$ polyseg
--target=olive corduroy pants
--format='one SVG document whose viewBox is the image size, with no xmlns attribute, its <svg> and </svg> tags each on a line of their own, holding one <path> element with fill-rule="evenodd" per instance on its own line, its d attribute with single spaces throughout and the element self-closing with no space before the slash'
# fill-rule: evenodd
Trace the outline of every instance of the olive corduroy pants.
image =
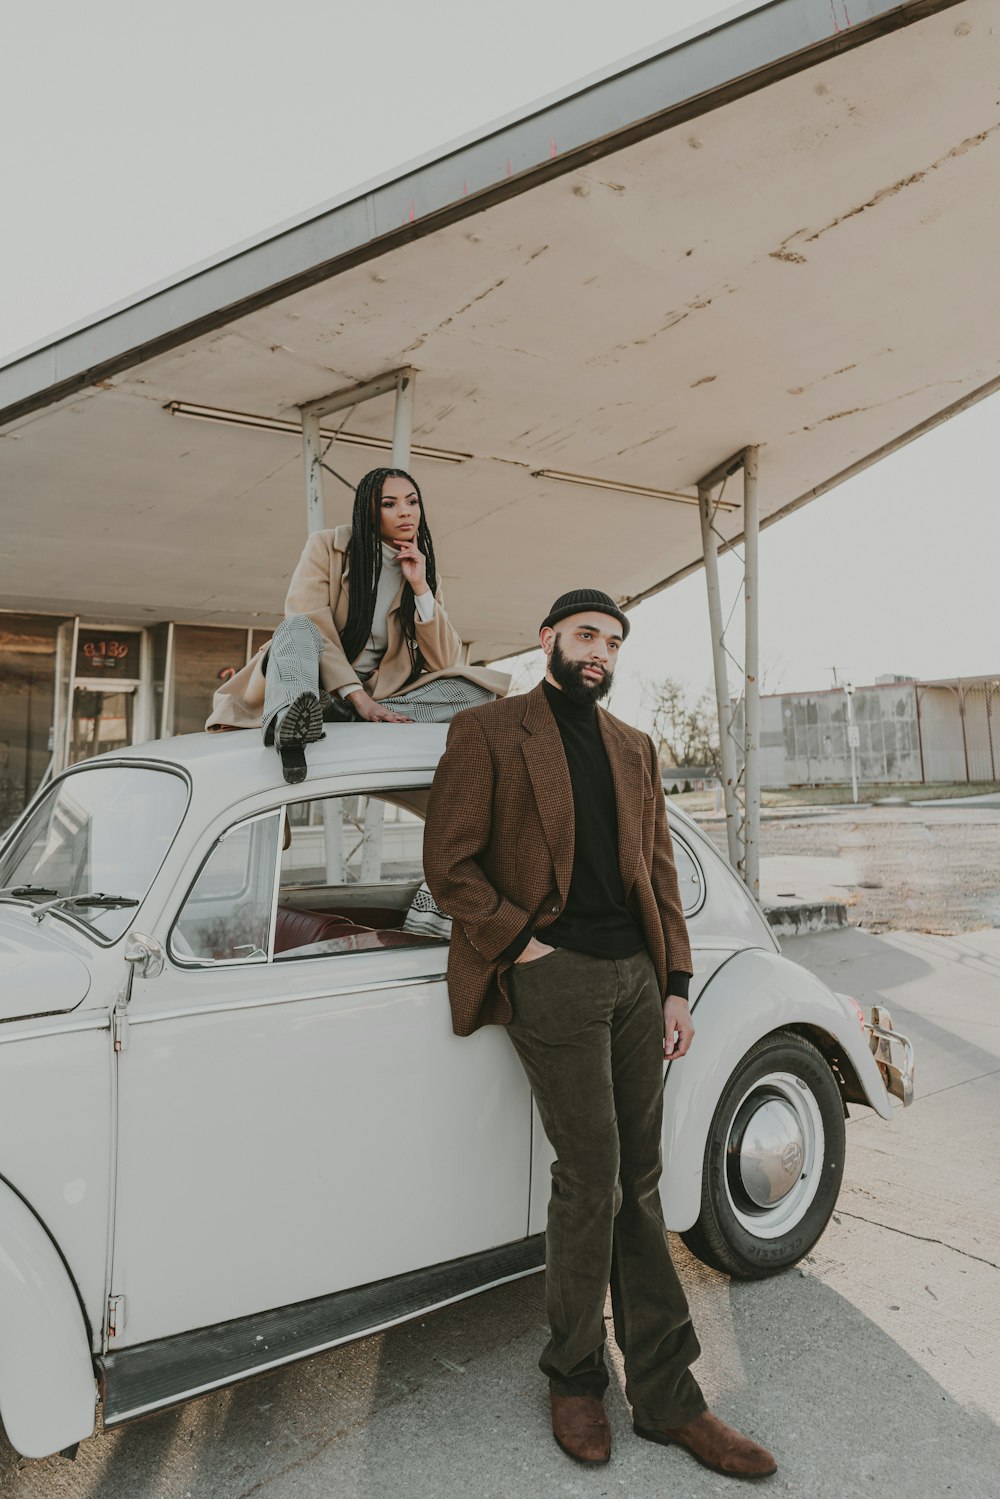
<svg viewBox="0 0 1000 1499">
<path fill-rule="evenodd" d="M 637 1423 L 660 1429 L 681 1425 L 705 1409 L 705 1400 L 689 1368 L 700 1352 L 684 1293 L 671 1258 L 659 1197 L 663 1074 L 663 1010 L 653 964 L 646 950 L 625 959 L 602 959 L 558 947 L 542 958 L 515 965 L 511 971 L 514 1017 L 507 1030 L 529 1080 L 546 1134 L 555 1152 L 546 1236 L 546 1305 L 551 1335 L 539 1364 L 560 1394 L 602 1395 L 609 1381 L 604 1359 L 604 1305 L 610 1282 L 616 1339 L 624 1357 L 627 1396 Z"/>
</svg>

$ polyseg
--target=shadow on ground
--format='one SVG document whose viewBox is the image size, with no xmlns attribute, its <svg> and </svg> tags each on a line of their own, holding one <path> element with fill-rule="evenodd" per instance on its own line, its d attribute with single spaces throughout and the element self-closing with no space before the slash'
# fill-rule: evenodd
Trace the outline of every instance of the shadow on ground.
<svg viewBox="0 0 1000 1499">
<path fill-rule="evenodd" d="M 613 1380 L 607 1403 L 617 1442 L 610 1467 L 592 1471 L 575 1466 L 555 1447 L 548 1429 L 545 1385 L 534 1364 L 544 1336 L 543 1278 L 531 1277 L 409 1324 L 83 1443 L 77 1461 L 26 1462 L 0 1442 L 0 1492 L 12 1499 L 235 1499 L 321 1496 L 327 1499 L 502 1499 L 549 1494 L 713 1495 L 732 1491 L 729 1482 L 696 1467 L 682 1452 L 643 1444 L 633 1436 L 621 1387 Z M 795 1271 L 759 1284 L 733 1284 L 697 1263 L 675 1245 L 705 1351 L 698 1370 L 714 1408 L 773 1447 L 781 1467 L 767 1489 L 820 1499 L 848 1499 L 897 1490 L 902 1478 L 912 1496 L 959 1494 L 974 1499 L 995 1495 L 1000 1458 L 1000 1431 L 987 1417 L 954 1401 L 922 1367 L 848 1301 L 812 1276 Z"/>
</svg>

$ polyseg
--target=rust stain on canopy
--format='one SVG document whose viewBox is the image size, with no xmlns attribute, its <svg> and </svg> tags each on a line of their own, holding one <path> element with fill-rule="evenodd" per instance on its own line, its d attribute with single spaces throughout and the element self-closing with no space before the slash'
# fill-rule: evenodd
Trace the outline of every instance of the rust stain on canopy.
<svg viewBox="0 0 1000 1499">
<path fill-rule="evenodd" d="M 913 186 L 925 182 L 929 175 L 988 141 L 993 134 L 1000 129 L 1000 122 L 996 122 L 989 128 L 960 142 L 926 167 L 881 189 L 866 201 L 851 209 L 820 229 L 808 235 L 806 242 L 811 243 L 858 215 L 878 206 L 895 195 Z"/>
</svg>

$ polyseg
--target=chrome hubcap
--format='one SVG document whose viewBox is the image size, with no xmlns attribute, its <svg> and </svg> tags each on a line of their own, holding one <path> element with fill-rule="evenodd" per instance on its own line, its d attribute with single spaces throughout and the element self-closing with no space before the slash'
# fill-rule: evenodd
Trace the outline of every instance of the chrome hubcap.
<svg viewBox="0 0 1000 1499">
<path fill-rule="evenodd" d="M 730 1205 L 738 1221 L 757 1238 L 774 1238 L 788 1232 L 806 1213 L 816 1193 L 823 1171 L 825 1137 L 818 1105 L 808 1085 L 791 1073 L 773 1073 L 755 1082 L 739 1102 L 733 1114 L 727 1139 L 726 1162 L 726 1189 Z"/>
<path fill-rule="evenodd" d="M 795 1112 L 783 1098 L 773 1096 L 762 1103 L 753 1095 L 749 1101 L 751 1112 L 740 1134 L 738 1166 L 743 1187 L 753 1203 L 760 1208 L 767 1208 L 782 1200 L 797 1182 L 804 1157 L 803 1132 Z"/>
</svg>

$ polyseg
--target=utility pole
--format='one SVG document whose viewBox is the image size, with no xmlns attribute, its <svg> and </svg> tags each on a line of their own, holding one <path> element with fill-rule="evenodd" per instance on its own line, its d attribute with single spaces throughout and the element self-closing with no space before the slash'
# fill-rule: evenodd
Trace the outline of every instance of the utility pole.
<svg viewBox="0 0 1000 1499">
<path fill-rule="evenodd" d="M 853 802 L 857 805 L 858 799 L 857 753 L 860 740 L 860 731 L 854 720 L 853 709 L 853 695 L 854 689 L 851 683 L 847 682 L 843 684 L 847 707 L 847 733 L 851 759 L 852 791 Z"/>
</svg>

